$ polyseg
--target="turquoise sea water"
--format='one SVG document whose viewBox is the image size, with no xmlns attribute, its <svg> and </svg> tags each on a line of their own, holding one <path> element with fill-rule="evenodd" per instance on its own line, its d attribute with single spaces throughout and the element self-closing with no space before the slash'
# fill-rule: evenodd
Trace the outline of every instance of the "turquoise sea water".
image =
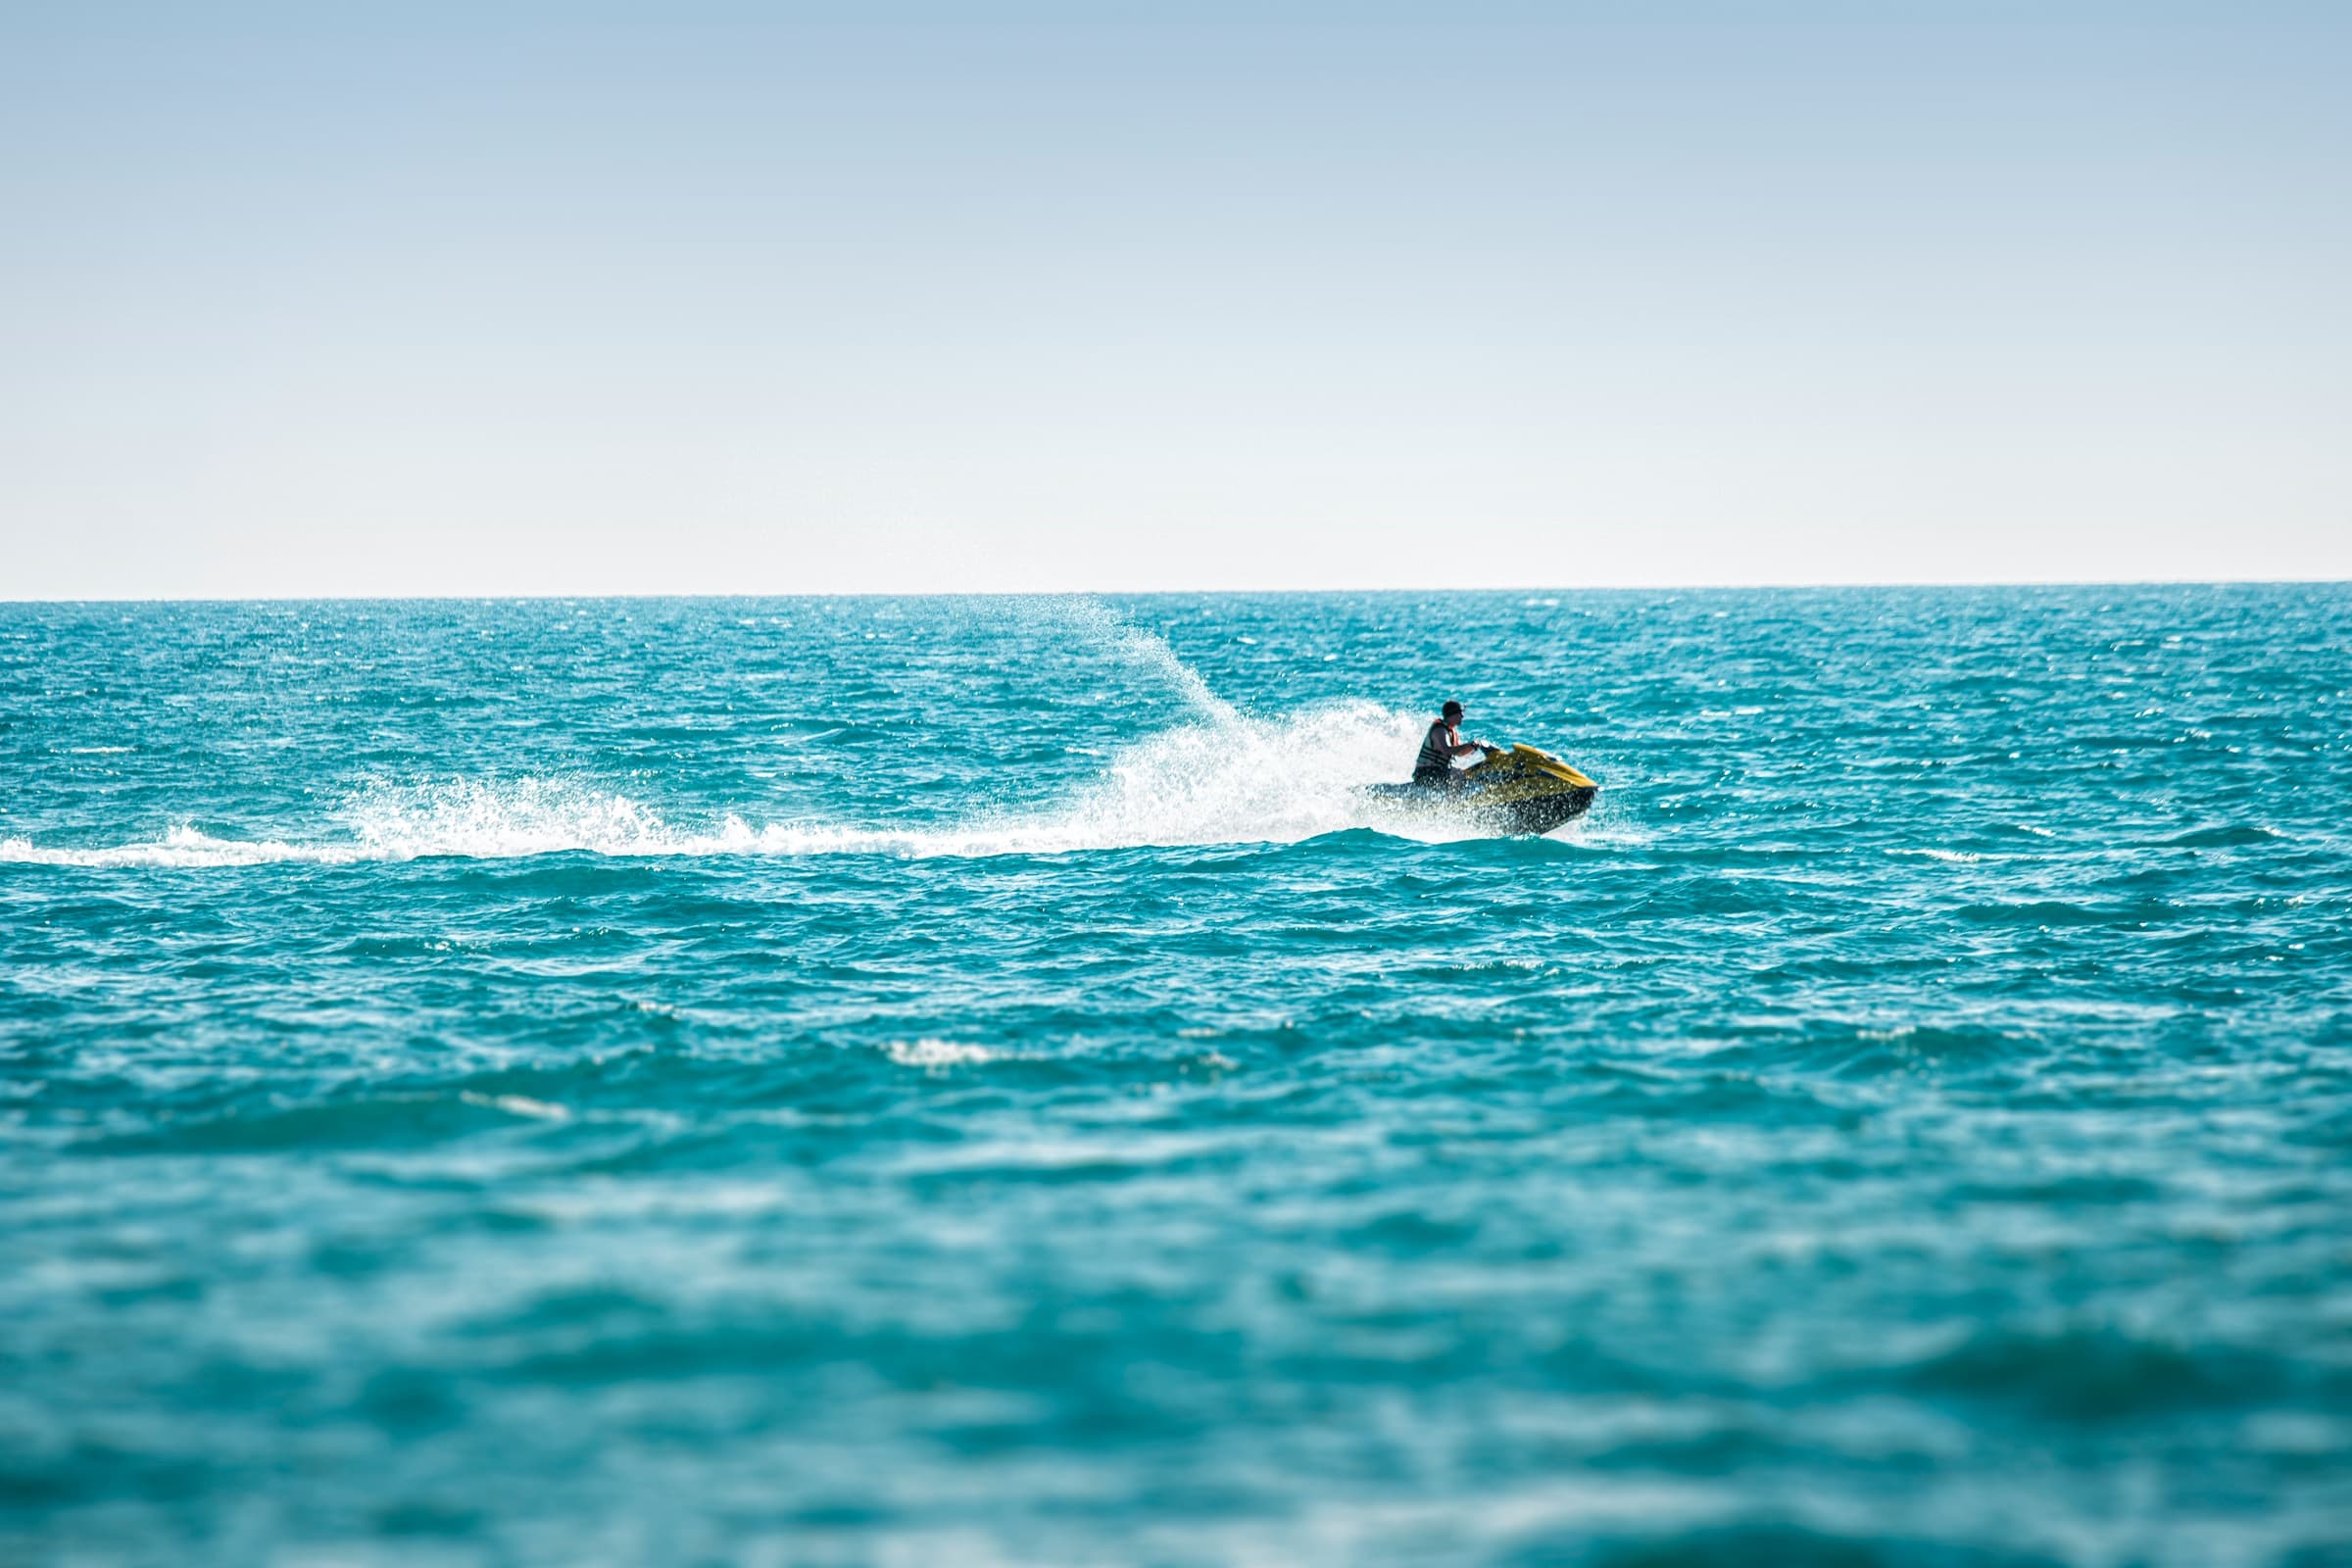
<svg viewBox="0 0 2352 1568">
<path fill-rule="evenodd" d="M 2341 1564 L 2352 1546 L 2352 588 L 2301 587 L 1629 594 L 0 607 L 0 1560 L 94 1563 Z M 1557 750 L 1604 785 L 1591 816 L 1543 841 L 1376 831 L 1352 788 L 1404 774 L 1429 709 L 1463 698 L 1473 732 Z"/>
</svg>

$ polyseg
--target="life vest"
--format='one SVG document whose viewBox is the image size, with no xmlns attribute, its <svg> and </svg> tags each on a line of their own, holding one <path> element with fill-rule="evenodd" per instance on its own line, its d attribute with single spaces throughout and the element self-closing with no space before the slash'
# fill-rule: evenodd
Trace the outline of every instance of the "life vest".
<svg viewBox="0 0 2352 1568">
<path fill-rule="evenodd" d="M 1451 739 L 1456 732 L 1442 719 L 1433 723 L 1423 742 L 1414 766 L 1416 776 L 1432 771 L 1443 773 L 1450 770 L 1452 763 L 1451 745 L 1458 744 Z"/>
</svg>

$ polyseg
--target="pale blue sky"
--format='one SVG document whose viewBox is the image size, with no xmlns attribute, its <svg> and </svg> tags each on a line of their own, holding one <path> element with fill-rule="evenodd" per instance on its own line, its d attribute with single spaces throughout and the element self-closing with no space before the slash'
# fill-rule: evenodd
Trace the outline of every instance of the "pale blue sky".
<svg viewBox="0 0 2352 1568">
<path fill-rule="evenodd" d="M 1390 5 L 1376 25 L 1318 20 L 1079 23 L 1080 7 L 999 13 L 1012 22 L 798 23 L 767 7 L 136 8 L 0 6 L 0 597 L 1261 587 L 2352 576 L 2352 6 L 1526 6 L 1468 23 Z"/>
</svg>

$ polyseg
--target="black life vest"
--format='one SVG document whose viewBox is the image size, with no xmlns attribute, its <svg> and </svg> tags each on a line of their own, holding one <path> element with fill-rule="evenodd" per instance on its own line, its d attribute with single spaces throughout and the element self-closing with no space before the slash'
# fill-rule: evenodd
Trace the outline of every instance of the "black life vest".
<svg viewBox="0 0 2352 1568">
<path fill-rule="evenodd" d="M 1442 719 L 1433 723 L 1423 742 L 1414 766 L 1416 776 L 1429 772 L 1446 772 L 1451 769 L 1454 730 Z"/>
</svg>

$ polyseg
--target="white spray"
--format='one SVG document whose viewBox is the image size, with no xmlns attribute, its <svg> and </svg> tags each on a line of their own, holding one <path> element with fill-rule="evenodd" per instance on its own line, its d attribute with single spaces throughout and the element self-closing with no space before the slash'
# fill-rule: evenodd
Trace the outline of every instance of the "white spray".
<svg viewBox="0 0 2352 1568">
<path fill-rule="evenodd" d="M 581 780 L 546 777 L 368 784 L 351 796 L 339 813 L 347 839 L 316 844 L 218 839 L 183 824 L 158 841 L 99 849 L 51 849 L 19 838 L 0 840 L 0 861 L 94 866 L 204 867 L 288 861 L 323 863 L 445 857 L 495 858 L 573 852 L 633 856 L 880 854 L 905 857 L 1052 854 L 1154 846 L 1291 842 L 1366 825 L 1398 832 L 1394 815 L 1377 812 L 1357 791 L 1362 784 L 1400 776 L 1423 720 L 1365 701 L 1328 704 L 1269 719 L 1245 713 L 1219 697 L 1164 641 L 1097 600 L 1029 601 L 1020 613 L 1042 612 L 1165 681 L 1187 706 L 1187 720 L 1116 751 L 1103 773 L 1058 807 L 1037 813 L 984 815 L 946 827 L 888 830 L 844 823 L 800 821 L 754 824 L 750 813 L 731 812 L 699 826 L 670 822 L 652 805 Z M 1454 836 L 1433 828 L 1414 837 Z"/>
</svg>

